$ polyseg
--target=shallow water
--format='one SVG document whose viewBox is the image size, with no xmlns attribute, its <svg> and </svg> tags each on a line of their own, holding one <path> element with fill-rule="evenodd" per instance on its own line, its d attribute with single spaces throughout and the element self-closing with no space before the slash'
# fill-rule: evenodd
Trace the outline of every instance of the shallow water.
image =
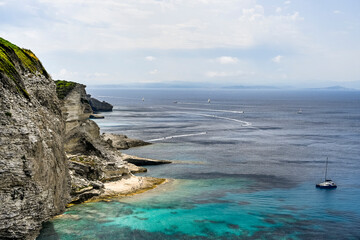
<svg viewBox="0 0 360 240">
<path fill-rule="evenodd" d="M 143 175 L 176 179 L 169 183 L 143 194 L 107 203 L 103 202 L 83 204 L 68 209 L 64 216 L 46 223 L 38 239 L 360 239 L 360 208 L 356 201 L 360 198 L 360 96 L 359 92 L 310 91 L 306 92 L 223 90 L 206 91 L 200 90 L 127 90 L 112 89 L 104 90 L 88 89 L 91 94 L 114 105 L 114 112 L 102 114 L 107 118 L 96 120 L 102 131 L 126 134 L 130 137 L 151 140 L 156 144 L 131 149 L 123 152 L 150 158 L 174 160 L 174 164 L 148 167 L 149 171 Z M 339 186 L 336 190 L 320 190 L 315 188 L 315 184 L 323 179 L 326 157 L 330 158 L 328 174 Z M 296 114 L 301 107 L 303 114 Z M 212 103 L 207 103 L 209 97 Z"/>
</svg>

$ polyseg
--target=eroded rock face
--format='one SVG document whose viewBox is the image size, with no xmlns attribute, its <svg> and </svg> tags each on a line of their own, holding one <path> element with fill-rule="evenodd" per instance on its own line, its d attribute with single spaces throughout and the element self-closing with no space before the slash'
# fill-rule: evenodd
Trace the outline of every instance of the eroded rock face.
<svg viewBox="0 0 360 240">
<path fill-rule="evenodd" d="M 62 112 L 63 112 L 66 124 L 65 125 L 65 151 L 68 153 L 82 153 L 91 152 L 96 150 L 92 143 L 92 140 L 99 138 L 100 132 L 99 128 L 95 122 L 89 120 L 89 117 L 92 112 L 90 105 L 86 98 L 85 85 L 80 84 L 76 84 L 75 88 L 71 90 L 69 94 L 65 98 L 62 103 Z"/>
<path fill-rule="evenodd" d="M 39 60 L 28 50 L 23 50 L 0 38 L 0 56 L 1 60 L 0 69 L 0 239 L 34 239 L 37 235 L 42 223 L 51 217 L 62 212 L 70 199 L 70 180 L 66 158 L 63 145 L 64 123 L 61 113 L 59 102 L 56 95 L 53 81 L 43 68 Z"/>
<path fill-rule="evenodd" d="M 100 130 L 96 123 L 88 118 L 93 113 L 88 101 L 84 85 L 75 83 L 77 84 L 64 98 L 62 102 L 62 109 L 65 121 L 65 150 L 69 155 L 68 157 L 72 188 L 71 193 L 71 198 L 73 203 L 79 203 L 101 194 L 105 186 L 97 184 L 94 188 L 94 182 L 101 182 L 116 181 L 125 176 L 131 175 L 131 172 L 137 172 L 146 171 L 146 169 L 138 167 L 123 161 L 121 153 L 100 137 Z"/>
</svg>

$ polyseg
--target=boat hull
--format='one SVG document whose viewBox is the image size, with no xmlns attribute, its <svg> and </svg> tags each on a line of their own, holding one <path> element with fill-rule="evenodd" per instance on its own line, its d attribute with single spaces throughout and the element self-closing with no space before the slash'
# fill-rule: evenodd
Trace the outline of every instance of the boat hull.
<svg viewBox="0 0 360 240">
<path fill-rule="evenodd" d="M 336 186 L 324 186 L 317 184 L 316 183 L 316 188 L 323 189 L 334 189 L 338 187 Z"/>
</svg>

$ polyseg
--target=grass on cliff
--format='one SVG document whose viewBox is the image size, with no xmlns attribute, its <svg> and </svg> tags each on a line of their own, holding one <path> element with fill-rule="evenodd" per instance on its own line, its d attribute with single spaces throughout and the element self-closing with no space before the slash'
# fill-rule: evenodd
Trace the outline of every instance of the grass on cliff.
<svg viewBox="0 0 360 240">
<path fill-rule="evenodd" d="M 25 88 L 19 83 L 21 77 L 16 67 L 16 63 L 21 66 L 25 69 L 34 74 L 39 72 L 47 77 L 50 77 L 46 71 L 39 60 L 34 54 L 31 50 L 19 48 L 19 47 L 4 39 L 0 37 L 0 72 L 2 73 L 12 80 L 15 84 L 17 91 L 23 95 L 27 98 L 30 99 L 29 95 Z"/>
<path fill-rule="evenodd" d="M 59 99 L 64 99 L 76 85 L 76 83 L 74 82 L 61 80 L 57 80 L 56 82 L 55 80 L 56 86 L 56 92 Z"/>
<path fill-rule="evenodd" d="M 42 74 L 49 76 L 39 60 L 32 51 L 27 49 L 23 49 L 0 37 L 0 69 L 5 73 L 11 78 L 16 71 L 14 63 L 15 57 L 19 59 L 24 68 L 35 74 L 38 70 Z M 15 55 L 12 54 L 15 53 Z"/>
</svg>

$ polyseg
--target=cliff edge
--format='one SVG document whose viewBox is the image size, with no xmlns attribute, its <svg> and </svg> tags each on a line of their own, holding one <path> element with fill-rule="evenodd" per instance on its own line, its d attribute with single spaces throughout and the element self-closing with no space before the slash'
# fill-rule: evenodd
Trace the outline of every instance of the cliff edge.
<svg viewBox="0 0 360 240">
<path fill-rule="evenodd" d="M 100 135 L 100 130 L 96 123 L 88 118 L 93 113 L 85 89 L 85 85 L 67 81 L 53 81 L 36 56 L 29 50 L 20 48 L 0 37 L 0 218 L 0 239 L 35 239 L 43 223 L 52 217 L 63 212 L 69 203 L 79 203 L 89 200 L 121 196 L 147 190 L 165 182 L 165 179 L 133 176 L 133 173 L 147 171 L 143 167 L 134 165 L 121 153 L 117 149 L 124 144 L 128 147 L 141 145 L 140 141 L 123 140 L 111 135 L 111 139 Z"/>
<path fill-rule="evenodd" d="M 38 233 L 42 222 L 46 221 L 51 217 L 62 212 L 70 199 L 70 180 L 66 156 L 63 143 L 64 129 L 65 124 L 63 120 L 59 102 L 55 91 L 56 87 L 53 81 L 36 56 L 29 50 L 20 48 L 0 37 L 0 179 L 0 239 L 34 239 Z"/>
</svg>

